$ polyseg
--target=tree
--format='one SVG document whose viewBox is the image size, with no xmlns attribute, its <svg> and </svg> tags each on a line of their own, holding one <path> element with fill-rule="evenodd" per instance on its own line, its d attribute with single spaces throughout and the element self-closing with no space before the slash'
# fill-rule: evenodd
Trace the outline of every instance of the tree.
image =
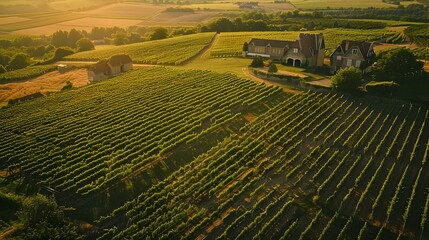
<svg viewBox="0 0 429 240">
<path fill-rule="evenodd" d="M 116 33 L 112 35 L 113 39 L 113 43 L 116 45 L 124 45 L 128 43 L 129 41 L 128 36 L 127 38 L 127 33 L 123 31 L 120 31 L 116 32 Z"/>
<path fill-rule="evenodd" d="M 362 75 L 361 71 L 354 67 L 347 67 L 349 68 L 340 69 L 331 79 L 331 84 L 333 88 L 342 91 L 351 92 L 357 90 L 357 89 L 362 83 Z"/>
<path fill-rule="evenodd" d="M 8 65 L 10 61 L 10 57 L 6 55 L 2 55 L 0 52 L 0 65 L 6 66 Z"/>
<path fill-rule="evenodd" d="M 155 28 L 150 36 L 150 40 L 154 40 L 163 39 L 167 38 L 168 34 L 168 30 L 166 28 L 158 27 L 160 28 Z"/>
<path fill-rule="evenodd" d="M 19 36 L 21 37 L 17 37 L 13 42 L 13 45 L 16 47 L 26 47 L 33 46 L 34 44 L 34 42 L 32 38 L 28 36 Z"/>
<path fill-rule="evenodd" d="M 19 53 L 14 55 L 8 65 L 10 70 L 14 70 L 24 68 L 28 66 L 29 64 L 29 56 L 23 53 Z"/>
<path fill-rule="evenodd" d="M 74 239 L 79 238 L 76 227 L 67 221 L 64 215 L 62 207 L 61 209 L 54 200 L 45 196 L 39 194 L 34 196 L 28 197 L 23 200 L 21 209 L 16 214 L 21 225 L 14 234 L 18 239 Z"/>
<path fill-rule="evenodd" d="M 273 73 L 279 72 L 278 71 L 278 69 L 276 65 L 277 64 L 271 63 L 269 68 L 268 71 L 268 72 Z"/>
<path fill-rule="evenodd" d="M 65 47 L 59 47 L 61 48 L 57 48 L 55 51 L 53 59 L 55 61 L 61 60 L 63 57 L 73 54 L 74 52 L 71 48 Z"/>
<path fill-rule="evenodd" d="M 420 79 L 423 74 L 423 62 L 418 61 L 414 55 L 409 49 L 403 48 L 397 48 L 382 54 L 374 67 L 374 75 L 376 80 L 381 81 L 392 80 L 395 82 L 400 83 L 407 80 Z"/>
<path fill-rule="evenodd" d="M 220 18 L 215 21 L 210 23 L 208 27 L 213 31 L 220 32 L 229 32 L 234 31 L 235 26 L 234 25 L 228 18 Z"/>
<path fill-rule="evenodd" d="M 33 55 L 33 56 L 39 58 L 43 57 L 46 52 L 45 51 L 45 47 L 43 46 L 39 46 L 34 50 Z"/>
<path fill-rule="evenodd" d="M 265 66 L 264 65 L 263 58 L 260 56 L 258 56 L 254 58 L 251 63 L 250 66 L 256 68 Z"/>
<path fill-rule="evenodd" d="M 6 72 L 6 68 L 2 65 L 0 65 L 0 74 Z"/>
<path fill-rule="evenodd" d="M 128 38 L 130 43 L 134 43 L 141 42 L 142 40 L 141 35 L 135 32 L 131 33 L 130 33 Z"/>
<path fill-rule="evenodd" d="M 60 30 L 58 31 L 53 33 L 51 41 L 52 45 L 56 46 L 54 47 L 67 46 L 68 42 L 68 33 L 69 32 Z"/>
<path fill-rule="evenodd" d="M 75 48 L 76 46 L 77 41 L 78 41 L 84 37 L 82 33 L 77 30 L 73 28 L 73 30 L 72 28 L 68 34 L 67 39 L 68 44 L 66 45 L 72 48 Z"/>
<path fill-rule="evenodd" d="M 94 45 L 90 39 L 86 38 L 81 38 L 83 39 L 78 40 L 76 44 L 77 46 L 77 51 L 79 52 L 93 50 L 95 49 Z"/>
<path fill-rule="evenodd" d="M 242 50 L 245 52 L 248 52 L 248 43 L 246 42 L 244 42 Z"/>
</svg>

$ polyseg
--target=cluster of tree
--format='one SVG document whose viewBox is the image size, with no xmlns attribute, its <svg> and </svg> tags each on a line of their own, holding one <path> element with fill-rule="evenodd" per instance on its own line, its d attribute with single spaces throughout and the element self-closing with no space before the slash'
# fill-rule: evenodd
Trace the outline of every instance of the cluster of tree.
<svg viewBox="0 0 429 240">
<path fill-rule="evenodd" d="M 378 59 L 376 63 L 373 68 L 373 75 L 375 80 L 380 81 L 391 81 L 395 82 L 399 84 L 405 83 L 411 81 L 416 81 L 420 80 L 425 77 L 425 73 L 423 69 L 424 63 L 420 61 L 418 61 L 412 51 L 406 48 L 396 48 L 385 52 L 381 52 L 378 56 Z"/>
<path fill-rule="evenodd" d="M 429 7 L 419 4 L 411 4 L 407 6 L 400 5 L 396 8 L 372 8 L 374 7 L 366 8 L 355 8 L 331 9 L 317 10 L 322 12 L 326 15 L 336 16 L 336 18 L 355 19 L 361 18 L 368 19 L 376 19 L 395 20 L 408 21 L 425 22 L 429 22 L 429 18 L 427 18 L 429 11 Z"/>
<path fill-rule="evenodd" d="M 225 17 L 217 19 L 201 27 L 201 32 L 215 31 L 218 32 L 245 31 L 283 31 L 287 30 L 291 31 L 304 30 L 320 30 L 328 28 L 336 28 L 369 29 L 374 29 L 387 27 L 385 23 L 370 21 L 364 21 L 341 19 L 335 19 L 328 15 L 324 15 L 323 12 L 301 13 L 297 10 L 291 12 L 265 13 L 258 11 L 253 11 L 241 14 L 240 16 L 233 19 L 227 18 Z"/>
<path fill-rule="evenodd" d="M 11 208 L 12 216 L 15 215 L 15 218 L 12 218 L 16 223 L 13 231 L 9 232 L 7 237 L 14 239 L 83 239 L 78 233 L 78 228 L 64 216 L 64 208 L 58 206 L 54 199 L 38 194 L 37 195 L 26 197 L 3 195 L 1 203 L 2 202 L 6 203 L 8 208 Z"/>
<path fill-rule="evenodd" d="M 428 73 L 425 72 L 423 68 L 423 62 L 417 60 L 412 51 L 406 48 L 398 48 L 382 52 L 377 56 L 377 60 L 373 67 L 372 73 L 373 82 L 366 85 L 367 92 L 384 95 L 396 95 L 404 89 L 411 90 L 412 91 L 428 85 L 429 81 Z M 360 70 L 353 67 L 349 67 L 338 71 L 331 79 L 333 88 L 343 91 L 349 92 L 356 91 L 363 83 L 362 79 L 363 79 L 362 73 Z"/>
</svg>

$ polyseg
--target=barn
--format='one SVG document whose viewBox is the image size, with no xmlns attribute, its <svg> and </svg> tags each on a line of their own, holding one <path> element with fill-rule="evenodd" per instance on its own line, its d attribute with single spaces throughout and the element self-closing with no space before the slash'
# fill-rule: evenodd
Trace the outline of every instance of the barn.
<svg viewBox="0 0 429 240">
<path fill-rule="evenodd" d="M 130 70 L 133 68 L 133 63 L 131 58 L 127 55 L 115 55 L 110 57 L 110 58 L 106 60 L 102 60 L 93 65 L 88 68 L 88 80 L 91 82 L 107 79 L 108 78 Z"/>
</svg>

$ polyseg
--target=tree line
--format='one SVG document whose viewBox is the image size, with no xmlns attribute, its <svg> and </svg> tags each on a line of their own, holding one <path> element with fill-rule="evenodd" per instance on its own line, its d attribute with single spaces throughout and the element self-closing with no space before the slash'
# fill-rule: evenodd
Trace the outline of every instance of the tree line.
<svg viewBox="0 0 429 240">
<path fill-rule="evenodd" d="M 12 40 L 0 39 L 0 73 L 21 69 L 33 64 L 39 64 L 52 63 L 59 60 L 63 57 L 78 52 L 92 50 L 95 48 L 94 43 L 121 45 L 153 40 L 163 39 L 172 36 L 193 34 L 199 31 L 196 27 L 181 27 L 169 29 L 160 27 L 154 28 L 147 28 L 139 26 L 133 26 L 126 28 L 120 28 L 116 27 L 95 27 L 90 31 L 72 29 L 69 31 L 58 30 L 49 36 L 29 37 L 31 36 L 20 36 Z"/>
<path fill-rule="evenodd" d="M 266 13 L 259 11 L 254 11 L 241 14 L 235 18 L 229 18 L 223 17 L 215 20 L 201 27 L 201 32 L 207 32 L 212 31 L 221 32 L 244 31 L 284 31 L 313 30 L 322 30 L 328 28 L 341 28 L 364 29 L 380 29 L 386 27 L 385 23 L 370 21 L 364 21 L 341 19 L 337 19 L 318 11 L 311 13 L 302 13 L 298 10 L 290 12 Z"/>
</svg>

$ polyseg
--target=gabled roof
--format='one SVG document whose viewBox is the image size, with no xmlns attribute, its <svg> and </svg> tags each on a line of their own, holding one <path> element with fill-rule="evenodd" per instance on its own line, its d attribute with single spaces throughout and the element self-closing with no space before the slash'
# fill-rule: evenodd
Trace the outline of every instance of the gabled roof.
<svg viewBox="0 0 429 240">
<path fill-rule="evenodd" d="M 252 38 L 249 44 L 253 44 L 256 46 L 261 46 L 265 47 L 268 45 L 275 48 L 281 48 L 290 47 L 293 43 L 293 41 L 274 40 Z"/>
<path fill-rule="evenodd" d="M 109 65 L 113 67 L 116 66 L 120 66 L 124 64 L 127 64 L 132 62 L 131 58 L 127 55 L 123 54 L 124 55 L 115 55 L 111 57 L 110 58 L 108 61 Z"/>
<path fill-rule="evenodd" d="M 345 53 L 351 48 L 354 47 L 360 48 L 359 49 L 363 56 L 365 58 L 369 57 L 369 54 L 372 49 L 372 43 L 368 42 L 355 41 L 349 40 L 343 40 L 340 46 L 344 54 Z"/>
<path fill-rule="evenodd" d="M 106 60 L 102 60 L 98 62 L 94 65 L 90 67 L 90 71 L 91 70 L 95 73 L 102 73 L 109 72 L 110 70 L 110 66 L 109 68 L 108 61 Z"/>
<path fill-rule="evenodd" d="M 299 46 L 304 56 L 309 57 L 316 55 L 320 50 L 325 48 L 325 43 L 324 41 L 323 34 L 314 34 L 300 33 L 300 34 L 297 41 L 299 41 Z"/>
</svg>

